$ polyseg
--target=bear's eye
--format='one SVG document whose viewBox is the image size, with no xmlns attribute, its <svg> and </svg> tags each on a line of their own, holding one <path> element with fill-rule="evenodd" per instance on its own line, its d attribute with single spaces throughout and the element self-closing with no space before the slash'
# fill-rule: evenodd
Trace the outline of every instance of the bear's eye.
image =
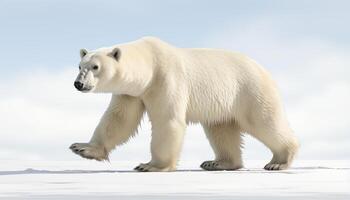
<svg viewBox="0 0 350 200">
<path fill-rule="evenodd" d="M 93 66 L 92 70 L 93 69 L 94 70 L 98 70 L 98 66 L 97 65 Z"/>
<path fill-rule="evenodd" d="M 81 70 L 81 66 L 79 64 L 79 70 Z"/>
</svg>

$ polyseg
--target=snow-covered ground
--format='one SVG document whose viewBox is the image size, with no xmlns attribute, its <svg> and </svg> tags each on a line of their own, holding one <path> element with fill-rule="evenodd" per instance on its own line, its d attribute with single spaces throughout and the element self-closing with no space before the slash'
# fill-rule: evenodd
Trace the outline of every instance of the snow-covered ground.
<svg viewBox="0 0 350 200">
<path fill-rule="evenodd" d="M 8 161 L 2 160 L 0 164 L 0 199 L 7 199 L 123 199 L 142 199 L 146 200 L 169 199 L 213 199 L 217 200 L 224 199 L 313 199 L 350 199 L 350 161 L 296 161 L 290 170 L 272 172 L 261 169 L 266 161 L 247 161 L 244 169 L 237 171 L 220 171 L 214 172 L 202 171 L 198 167 L 201 162 L 180 162 L 178 172 L 164 173 L 139 173 L 131 170 L 140 162 L 121 162 L 101 163 L 83 160 L 73 161 Z"/>
</svg>

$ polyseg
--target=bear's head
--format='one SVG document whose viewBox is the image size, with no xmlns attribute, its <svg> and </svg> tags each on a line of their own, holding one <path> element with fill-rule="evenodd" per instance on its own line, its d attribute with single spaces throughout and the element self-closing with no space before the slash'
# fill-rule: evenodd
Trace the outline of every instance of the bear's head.
<svg viewBox="0 0 350 200">
<path fill-rule="evenodd" d="M 117 46 L 116 48 L 110 49 L 99 50 L 88 52 L 87 50 L 83 49 L 80 50 L 80 54 L 81 60 L 79 66 L 79 73 L 74 83 L 76 89 L 82 92 L 111 92 L 113 85 L 115 81 L 115 74 L 117 73 L 119 62 L 121 55 L 121 51 Z"/>
</svg>

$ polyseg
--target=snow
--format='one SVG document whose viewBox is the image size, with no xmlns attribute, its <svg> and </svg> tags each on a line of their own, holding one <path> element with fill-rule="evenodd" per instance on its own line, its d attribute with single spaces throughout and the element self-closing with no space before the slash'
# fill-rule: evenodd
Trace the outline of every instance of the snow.
<svg viewBox="0 0 350 200">
<path fill-rule="evenodd" d="M 350 161 L 331 160 L 327 161 L 296 161 L 291 169 L 283 171 L 266 171 L 262 169 L 266 161 L 247 161 L 244 169 L 236 171 L 203 171 L 198 168 L 200 161 L 180 162 L 178 171 L 169 173 L 139 173 L 131 170 L 140 162 L 130 161 L 126 162 L 114 161 L 110 163 L 103 163 L 77 159 L 77 161 L 10 161 L 6 160 L 0 161 L 0 199 L 123 199 L 142 199 L 146 200 L 169 199 L 213 199 L 217 200 L 224 199 L 303 199 L 350 199 Z"/>
</svg>

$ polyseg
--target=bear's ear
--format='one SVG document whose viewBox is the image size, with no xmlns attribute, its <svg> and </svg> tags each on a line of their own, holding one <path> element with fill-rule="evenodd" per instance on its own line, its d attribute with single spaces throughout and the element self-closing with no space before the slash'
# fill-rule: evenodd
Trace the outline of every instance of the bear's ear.
<svg viewBox="0 0 350 200">
<path fill-rule="evenodd" d="M 117 60 L 118 61 L 119 61 L 121 54 L 121 50 L 118 48 L 114 48 L 113 51 L 108 55 L 110 56 Z"/>
<path fill-rule="evenodd" d="M 82 58 L 89 52 L 85 49 L 81 49 L 80 52 L 80 57 Z"/>
</svg>

